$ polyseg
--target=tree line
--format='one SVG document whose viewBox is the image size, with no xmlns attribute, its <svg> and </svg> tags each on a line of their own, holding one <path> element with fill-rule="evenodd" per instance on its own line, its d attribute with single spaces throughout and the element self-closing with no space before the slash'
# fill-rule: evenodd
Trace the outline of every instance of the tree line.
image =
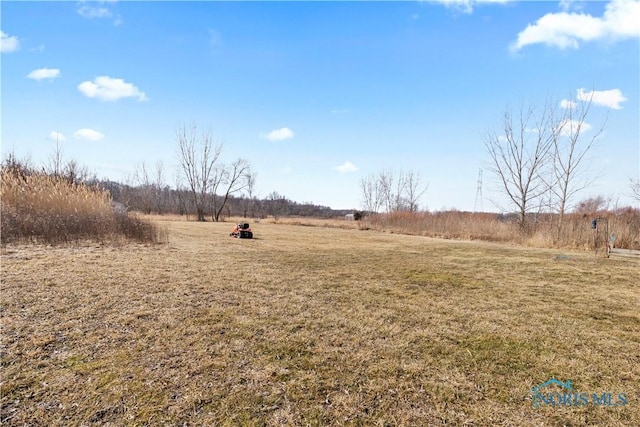
<svg viewBox="0 0 640 427">
<path fill-rule="evenodd" d="M 112 196 L 113 201 L 122 203 L 128 210 L 141 212 L 147 214 L 175 214 L 198 220 L 198 212 L 191 191 L 183 187 L 178 189 L 165 185 L 159 186 L 153 183 L 148 185 L 131 185 L 124 183 L 106 180 L 101 180 L 94 183 L 102 188 L 109 190 Z M 270 216 L 277 218 L 291 216 L 302 216 L 326 218 L 344 215 L 353 211 L 337 210 L 310 202 L 295 202 L 274 190 L 265 197 L 251 196 L 246 193 L 230 195 L 218 215 L 218 220 L 221 221 L 228 217 L 263 218 Z M 205 221 L 216 221 L 213 207 L 215 201 L 211 201 L 203 212 Z M 215 195 L 209 194 L 210 198 L 217 198 L 216 206 L 222 206 L 223 195 Z"/>
<path fill-rule="evenodd" d="M 269 216 L 277 218 L 290 215 L 301 216 L 329 217 L 347 214 L 353 211 L 336 210 L 309 202 L 298 203 L 275 191 L 262 198 L 258 197 L 256 190 L 257 174 L 252 171 L 249 160 L 239 158 L 229 163 L 222 163 L 223 144 L 215 142 L 210 131 L 198 132 L 197 126 L 181 126 L 176 130 L 177 158 L 178 166 L 176 184 L 174 188 L 166 183 L 167 168 L 163 162 L 159 161 L 152 165 L 141 162 L 123 183 L 107 179 L 100 179 L 74 159 L 66 160 L 61 144 L 57 141 L 49 158 L 39 168 L 28 158 L 19 159 L 12 151 L 6 154 L 1 168 L 16 171 L 23 175 L 45 175 L 66 181 L 71 184 L 84 184 L 89 188 L 108 190 L 114 203 L 119 204 L 128 210 L 151 214 L 176 214 L 194 218 L 199 221 L 222 221 L 225 217 L 238 216 L 246 218 L 263 218 Z"/>
</svg>

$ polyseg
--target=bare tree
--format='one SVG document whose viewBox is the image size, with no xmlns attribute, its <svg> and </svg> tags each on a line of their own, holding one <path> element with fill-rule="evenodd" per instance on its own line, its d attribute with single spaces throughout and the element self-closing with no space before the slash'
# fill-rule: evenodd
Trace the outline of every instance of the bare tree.
<svg viewBox="0 0 640 427">
<path fill-rule="evenodd" d="M 531 107 L 526 109 L 521 108 L 518 116 L 514 117 L 509 108 L 504 113 L 500 131 L 490 130 L 484 138 L 484 143 L 490 158 L 488 169 L 497 177 L 502 192 L 506 195 L 510 205 L 514 207 L 518 213 L 520 228 L 524 231 L 526 224 L 527 214 L 537 207 L 536 202 L 548 190 L 548 186 L 543 176 L 544 170 L 548 163 L 556 136 L 557 129 L 553 121 L 554 116 L 552 107 L 547 103 L 541 112 L 537 114 Z"/>
<path fill-rule="evenodd" d="M 594 197 L 591 197 L 581 201 L 576 205 L 575 211 L 576 213 L 583 214 L 593 215 L 599 212 L 607 211 L 611 202 L 611 199 L 607 199 L 602 196 L 598 196 Z"/>
<path fill-rule="evenodd" d="M 16 177 L 19 177 L 24 180 L 28 176 L 36 172 L 31 159 L 30 155 L 28 155 L 22 159 L 18 158 L 14 151 L 10 151 L 3 156 L 3 160 L 1 166 L 2 171 L 9 173 Z"/>
<path fill-rule="evenodd" d="M 60 143 L 58 138 L 56 138 L 56 144 L 49 158 L 48 163 L 45 167 L 45 172 L 49 175 L 57 178 L 62 176 L 64 167 L 63 160 L 63 149 Z"/>
<path fill-rule="evenodd" d="M 214 190 L 213 199 L 213 219 L 218 223 L 222 212 L 230 196 L 245 189 L 247 185 L 248 178 L 251 174 L 249 162 L 244 159 L 238 159 L 228 167 L 223 166 L 216 171 L 212 185 Z M 218 202 L 217 190 L 221 185 L 224 186 L 224 193 L 220 198 Z"/>
<path fill-rule="evenodd" d="M 395 180 L 394 175 L 391 171 L 385 170 L 378 173 L 378 186 L 380 191 L 381 201 L 385 208 L 386 212 L 390 212 L 394 211 L 395 204 L 394 189 L 394 184 Z"/>
<path fill-rule="evenodd" d="M 269 209 L 270 213 L 274 216 L 274 220 L 278 220 L 279 217 L 287 213 L 288 202 L 284 195 L 280 195 L 278 192 L 274 191 L 267 196 L 267 200 L 269 201 Z"/>
<path fill-rule="evenodd" d="M 575 195 L 582 190 L 589 187 L 597 177 L 588 175 L 586 159 L 587 154 L 592 150 L 597 139 L 603 131 L 606 122 L 606 118 L 598 130 L 591 132 L 591 125 L 586 121 L 592 103 L 593 95 L 591 98 L 581 102 L 569 101 L 566 105 L 564 114 L 560 115 L 553 132 L 553 156 L 551 181 L 549 188 L 555 201 L 555 206 L 559 215 L 557 229 L 558 237 L 561 235 L 565 214 L 569 208 L 569 204 Z"/>
<path fill-rule="evenodd" d="M 382 205 L 382 200 L 381 193 L 378 181 L 376 177 L 372 175 L 362 178 L 360 182 L 360 186 L 362 194 L 363 201 L 362 201 L 364 209 L 369 212 L 377 213 Z"/>
<path fill-rule="evenodd" d="M 428 184 L 423 185 L 419 172 L 408 171 L 403 178 L 405 182 L 404 184 L 406 207 L 411 212 L 417 212 L 419 207 L 419 201 L 424 194 L 428 189 Z"/>
<path fill-rule="evenodd" d="M 636 180 L 635 181 L 630 179 L 630 183 L 631 197 L 638 202 L 640 202 L 640 179 Z"/>
<path fill-rule="evenodd" d="M 138 207 L 143 212 L 150 215 L 152 207 L 154 194 L 154 188 L 152 184 L 148 168 L 144 161 L 136 166 L 133 177 L 133 182 L 135 183 L 136 189 L 132 192 L 137 195 L 136 199 Z"/>
<path fill-rule="evenodd" d="M 402 169 L 398 173 L 397 180 L 392 172 L 392 180 L 395 184 L 395 190 L 390 194 L 392 201 L 391 206 L 393 211 L 405 211 L 409 210 L 409 206 L 406 195 L 406 180 L 405 173 Z"/>
<path fill-rule="evenodd" d="M 189 128 L 183 126 L 176 131 L 176 137 L 178 144 L 178 154 L 179 168 L 181 175 L 181 179 L 185 181 L 188 188 L 191 194 L 196 211 L 198 221 L 205 221 L 205 210 L 208 205 L 208 199 L 211 195 L 212 177 L 222 150 L 222 144 L 213 145 L 213 138 L 210 131 L 201 133 L 199 140 L 195 124 Z"/>
<path fill-rule="evenodd" d="M 167 202 L 168 196 L 168 187 L 165 186 L 164 168 L 164 164 L 162 160 L 158 160 L 155 166 L 153 187 L 154 193 L 154 204 L 156 212 L 160 214 L 165 210 Z"/>
<path fill-rule="evenodd" d="M 64 151 L 59 139 L 56 139 L 56 143 L 48 160 L 42 169 L 47 175 L 57 178 L 62 178 L 72 184 L 75 184 L 88 181 L 93 178 L 95 178 L 86 166 L 83 166 L 75 160 L 72 159 L 65 162 L 64 157 Z"/>
<path fill-rule="evenodd" d="M 192 203 L 193 197 L 188 197 L 190 193 L 186 188 L 182 186 L 182 184 L 178 181 L 176 184 L 176 190 L 175 194 L 176 196 L 177 208 L 179 215 L 185 215 L 188 221 L 189 217 L 190 208 L 189 204 Z"/>
<path fill-rule="evenodd" d="M 403 211 L 417 212 L 419 205 L 419 201 L 426 191 L 428 186 L 423 186 L 419 173 L 412 171 L 406 172 L 402 171 L 396 172 L 388 170 L 383 170 L 376 175 L 372 175 L 361 179 L 360 185 L 363 201 L 363 205 L 364 209 L 370 212 L 378 212 L 380 208 L 384 208 L 386 212 Z"/>
<path fill-rule="evenodd" d="M 241 202 L 242 215 L 246 218 L 250 216 L 255 216 L 254 210 L 255 200 L 255 186 L 257 175 L 255 172 L 247 173 L 246 180 L 246 185 L 245 190 L 246 194 L 243 194 Z"/>
<path fill-rule="evenodd" d="M 63 178 L 71 184 L 77 184 L 88 181 L 91 179 L 95 179 L 95 174 L 92 174 L 86 166 L 82 166 L 75 160 L 68 160 L 64 166 L 62 173 Z"/>
</svg>

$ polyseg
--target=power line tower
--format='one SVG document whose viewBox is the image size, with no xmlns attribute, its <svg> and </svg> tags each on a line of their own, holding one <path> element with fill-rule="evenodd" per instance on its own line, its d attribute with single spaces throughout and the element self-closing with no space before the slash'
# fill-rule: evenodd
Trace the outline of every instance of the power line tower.
<svg viewBox="0 0 640 427">
<path fill-rule="evenodd" d="M 474 213 L 479 211 L 478 210 L 478 206 L 481 213 L 483 210 L 483 206 L 482 185 L 482 176 L 483 172 L 480 168 L 479 171 L 477 183 L 477 188 L 476 197 L 474 205 Z"/>
</svg>

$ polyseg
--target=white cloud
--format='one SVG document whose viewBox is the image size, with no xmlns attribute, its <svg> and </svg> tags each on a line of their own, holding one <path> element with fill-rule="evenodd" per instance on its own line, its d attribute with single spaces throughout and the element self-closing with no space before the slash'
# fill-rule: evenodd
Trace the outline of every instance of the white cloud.
<svg viewBox="0 0 640 427">
<path fill-rule="evenodd" d="M 349 173 L 356 172 L 358 169 L 355 165 L 348 161 L 345 162 L 345 163 L 339 166 L 334 167 L 333 169 L 336 170 L 341 173 Z"/>
<path fill-rule="evenodd" d="M 615 89 L 600 91 L 591 91 L 587 92 L 583 87 L 577 90 L 577 96 L 578 100 L 585 101 L 591 100 L 592 103 L 598 105 L 603 106 L 617 110 L 621 109 L 620 104 L 628 99 L 623 96 L 620 89 Z"/>
<path fill-rule="evenodd" d="M 348 109 L 344 109 L 336 108 L 329 111 L 333 114 L 345 114 L 350 112 Z"/>
<path fill-rule="evenodd" d="M 148 99 L 145 94 L 139 90 L 136 86 L 121 79 L 113 78 L 106 76 L 100 76 L 95 78 L 93 82 L 87 81 L 80 84 L 78 88 L 84 95 L 90 98 L 97 98 L 106 101 L 116 101 L 121 98 L 133 97 L 138 99 L 138 101 L 147 101 Z"/>
<path fill-rule="evenodd" d="M 114 18 L 113 24 L 117 26 L 122 25 L 122 19 L 120 15 L 114 13 L 111 8 L 118 1 L 101 0 L 103 1 L 91 1 L 93 2 L 82 1 L 78 2 L 77 13 L 85 19 L 106 18 Z"/>
<path fill-rule="evenodd" d="M 67 138 L 61 133 L 56 131 L 52 131 L 49 135 L 49 139 L 53 141 L 59 141 L 61 142 L 66 140 Z"/>
<path fill-rule="evenodd" d="M 43 68 L 41 69 L 37 69 L 30 72 L 26 77 L 35 80 L 52 79 L 60 77 L 60 69 L 55 69 Z"/>
<path fill-rule="evenodd" d="M 577 106 L 577 102 L 575 101 L 564 99 L 562 101 L 561 99 L 560 106 L 561 108 L 566 109 L 574 108 Z"/>
<path fill-rule="evenodd" d="M 560 0 L 559 5 L 559 6 L 563 11 L 567 12 L 571 10 L 572 9 L 577 10 L 581 10 L 582 8 L 582 1 L 580 0 Z"/>
<path fill-rule="evenodd" d="M 560 135 L 566 136 L 568 137 L 575 134 L 579 129 L 580 133 L 588 132 L 593 126 L 588 123 L 583 121 L 571 120 L 566 120 L 559 125 Z"/>
<path fill-rule="evenodd" d="M 99 7 L 91 6 L 84 4 L 77 9 L 78 14 L 85 18 L 89 19 L 98 18 L 107 18 L 112 16 L 112 12 L 108 9 L 104 7 Z"/>
<path fill-rule="evenodd" d="M 448 7 L 451 7 L 462 12 L 467 13 L 471 13 L 475 5 L 491 3 L 507 3 L 514 0 L 427 0 L 433 2 L 443 4 Z"/>
<path fill-rule="evenodd" d="M 104 138 L 106 136 L 105 135 L 99 132 L 92 129 L 90 129 L 84 128 L 86 129 L 81 129 L 76 131 L 73 136 L 75 137 L 73 138 L 91 141 L 98 141 Z"/>
<path fill-rule="evenodd" d="M 572 48 L 578 48 L 581 42 L 586 42 L 600 40 L 613 41 L 640 37 L 640 0 L 612 0 L 606 7 L 602 17 L 595 17 L 588 14 L 563 12 L 546 14 L 535 23 L 530 25 L 518 34 L 517 39 L 511 46 L 511 51 L 517 51 L 528 45 L 541 44 L 557 47 L 561 49 Z"/>
<path fill-rule="evenodd" d="M 276 141 L 290 139 L 294 137 L 294 132 L 290 129 L 286 127 L 281 128 L 273 130 L 267 134 L 262 134 L 261 136 L 271 141 Z"/>
<path fill-rule="evenodd" d="M 4 32 L 0 31 L 0 53 L 8 53 L 13 52 L 19 49 L 20 45 L 18 38 L 14 36 L 10 36 Z"/>
</svg>

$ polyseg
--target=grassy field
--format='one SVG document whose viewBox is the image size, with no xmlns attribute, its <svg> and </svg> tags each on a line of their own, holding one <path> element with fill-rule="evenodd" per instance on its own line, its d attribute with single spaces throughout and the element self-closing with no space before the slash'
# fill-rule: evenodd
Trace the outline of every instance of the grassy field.
<svg viewBox="0 0 640 427">
<path fill-rule="evenodd" d="M 253 224 L 256 240 L 229 239 L 230 224 L 166 221 L 170 243 L 162 245 L 139 244 L 62 246 L 6 245 L 2 253 L 1 417 L 3 425 L 65 426 L 96 425 L 166 426 L 297 425 L 385 425 L 640 426 L 640 264 L 637 260 L 595 258 L 593 253 L 535 249 L 487 243 L 457 242 L 358 230 L 267 223 Z M 552 378 L 571 382 L 575 394 L 611 393 L 615 404 L 623 392 L 626 405 L 545 405 L 534 408 L 532 388 Z M 545 391 L 564 393 L 555 385 Z"/>
</svg>

